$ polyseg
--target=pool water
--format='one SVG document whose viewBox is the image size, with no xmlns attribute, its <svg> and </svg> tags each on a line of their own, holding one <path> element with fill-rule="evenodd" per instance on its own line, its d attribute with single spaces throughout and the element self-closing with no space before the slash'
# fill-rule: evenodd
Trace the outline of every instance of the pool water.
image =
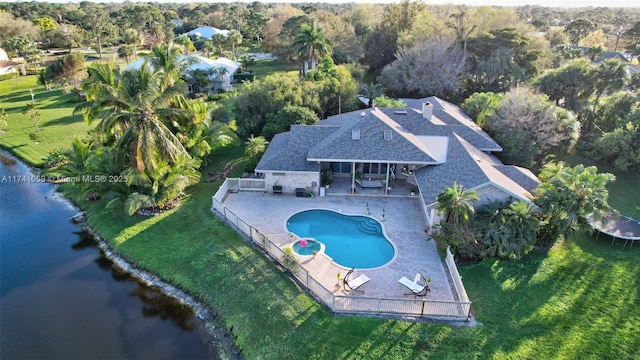
<svg viewBox="0 0 640 360">
<path fill-rule="evenodd" d="M 327 210 L 310 210 L 295 214 L 287 221 L 287 229 L 300 237 L 307 237 L 314 238 L 325 245 L 325 253 L 340 265 L 347 267 L 354 267 L 363 269 L 379 267 L 394 259 L 395 249 L 382 232 L 382 226 L 377 220 L 364 216 L 350 216 Z"/>
<path fill-rule="evenodd" d="M 312 255 L 314 251 L 319 252 L 320 252 L 321 248 L 321 246 L 319 242 L 313 240 L 307 239 L 306 240 L 306 246 L 302 246 L 302 240 L 300 240 L 295 243 L 294 242 L 293 248 L 294 252 L 300 255 L 309 256 L 307 255 Z"/>
</svg>

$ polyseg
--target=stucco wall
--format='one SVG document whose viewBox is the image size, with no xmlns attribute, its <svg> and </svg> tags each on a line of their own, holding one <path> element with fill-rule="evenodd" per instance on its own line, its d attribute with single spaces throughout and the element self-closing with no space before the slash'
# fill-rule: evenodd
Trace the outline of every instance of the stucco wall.
<svg viewBox="0 0 640 360">
<path fill-rule="evenodd" d="M 314 192 L 317 194 L 319 190 L 319 186 L 320 176 L 319 172 L 267 172 L 269 173 L 264 173 L 265 183 L 267 191 L 271 191 L 273 186 L 277 181 L 277 184 L 283 186 L 283 193 L 295 194 L 295 188 L 302 188 L 311 187 L 313 182 L 315 182 Z"/>
</svg>

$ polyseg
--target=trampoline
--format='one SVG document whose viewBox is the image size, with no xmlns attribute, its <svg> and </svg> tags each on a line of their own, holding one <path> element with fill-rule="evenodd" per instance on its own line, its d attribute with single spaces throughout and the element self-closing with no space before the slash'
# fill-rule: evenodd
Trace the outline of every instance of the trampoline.
<svg viewBox="0 0 640 360">
<path fill-rule="evenodd" d="M 625 240 L 624 247 L 630 242 L 630 248 L 636 240 L 640 240 L 640 222 L 623 215 L 619 215 L 616 219 L 606 215 L 604 221 L 595 220 L 590 214 L 587 218 L 591 226 L 597 230 L 598 230 L 598 238 L 601 232 L 611 236 L 612 240 L 611 245 L 613 245 L 617 238 Z"/>
</svg>

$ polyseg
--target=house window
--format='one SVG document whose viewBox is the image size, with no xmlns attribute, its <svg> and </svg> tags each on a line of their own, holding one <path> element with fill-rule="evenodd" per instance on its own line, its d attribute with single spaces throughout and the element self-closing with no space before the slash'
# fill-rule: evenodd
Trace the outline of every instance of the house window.
<svg viewBox="0 0 640 360">
<path fill-rule="evenodd" d="M 362 166 L 362 173 L 365 175 L 385 175 L 387 170 L 387 166 L 386 164 L 374 163 L 363 163 Z"/>
<path fill-rule="evenodd" d="M 347 174 L 351 173 L 352 163 L 341 162 L 339 163 L 331 163 L 331 169 L 333 173 L 346 174 Z"/>
<path fill-rule="evenodd" d="M 385 130 L 384 133 L 384 140 L 387 141 L 391 141 L 392 139 L 392 131 L 390 130 Z"/>
</svg>

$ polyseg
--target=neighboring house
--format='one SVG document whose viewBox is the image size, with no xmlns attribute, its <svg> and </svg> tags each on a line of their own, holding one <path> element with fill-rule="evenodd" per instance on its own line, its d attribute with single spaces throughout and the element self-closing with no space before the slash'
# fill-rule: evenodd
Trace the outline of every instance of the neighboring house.
<svg viewBox="0 0 640 360">
<path fill-rule="evenodd" d="M 186 33 L 180 35 L 179 37 L 187 35 L 189 36 L 193 35 L 197 35 L 202 38 L 211 39 L 214 35 L 219 34 L 223 34 L 226 38 L 227 34 L 228 36 L 229 30 L 218 29 L 214 27 L 206 26 L 202 26 L 204 27 L 199 27 Z"/>
<path fill-rule="evenodd" d="M 477 206 L 493 201 L 518 199 L 529 202 L 532 192 L 540 182 L 530 170 L 519 167 L 505 165 L 490 153 L 503 151 L 501 147 L 483 131 L 457 106 L 436 97 L 423 99 L 401 99 L 407 104 L 407 108 L 376 108 L 336 115 L 311 126 L 293 125 L 290 131 L 278 134 L 271 141 L 255 171 L 264 177 L 267 189 L 275 184 L 282 185 L 285 192 L 291 192 L 298 188 L 311 186 L 314 190 L 328 178 L 350 180 L 353 193 L 359 178 L 367 178 L 382 182 L 385 190 L 390 185 L 388 179 L 404 180 L 416 186 L 419 192 L 427 222 L 432 226 L 436 221 L 436 196 L 456 182 L 471 190 L 476 190 L 480 199 Z"/>
<path fill-rule="evenodd" d="M 188 59 L 193 59 L 193 63 L 189 66 L 188 71 L 199 69 L 207 71 L 212 70 L 210 77 L 213 83 L 212 90 L 217 90 L 221 89 L 225 91 L 231 91 L 234 75 L 241 65 L 240 63 L 226 58 L 220 58 L 213 60 L 203 57 L 195 55 L 190 55 L 188 56 L 180 56 L 178 61 L 184 61 Z M 141 67 L 146 58 L 142 58 L 133 62 L 126 67 L 128 69 L 137 69 Z"/>
<path fill-rule="evenodd" d="M 173 25 L 174 27 L 178 28 L 182 28 L 182 27 L 184 24 L 184 20 L 180 19 L 170 19 L 170 21 Z"/>
<path fill-rule="evenodd" d="M 10 61 L 7 54 L 4 50 L 0 48 L 0 75 L 8 74 L 17 72 L 19 67 L 23 66 L 21 63 L 17 62 Z"/>
</svg>

